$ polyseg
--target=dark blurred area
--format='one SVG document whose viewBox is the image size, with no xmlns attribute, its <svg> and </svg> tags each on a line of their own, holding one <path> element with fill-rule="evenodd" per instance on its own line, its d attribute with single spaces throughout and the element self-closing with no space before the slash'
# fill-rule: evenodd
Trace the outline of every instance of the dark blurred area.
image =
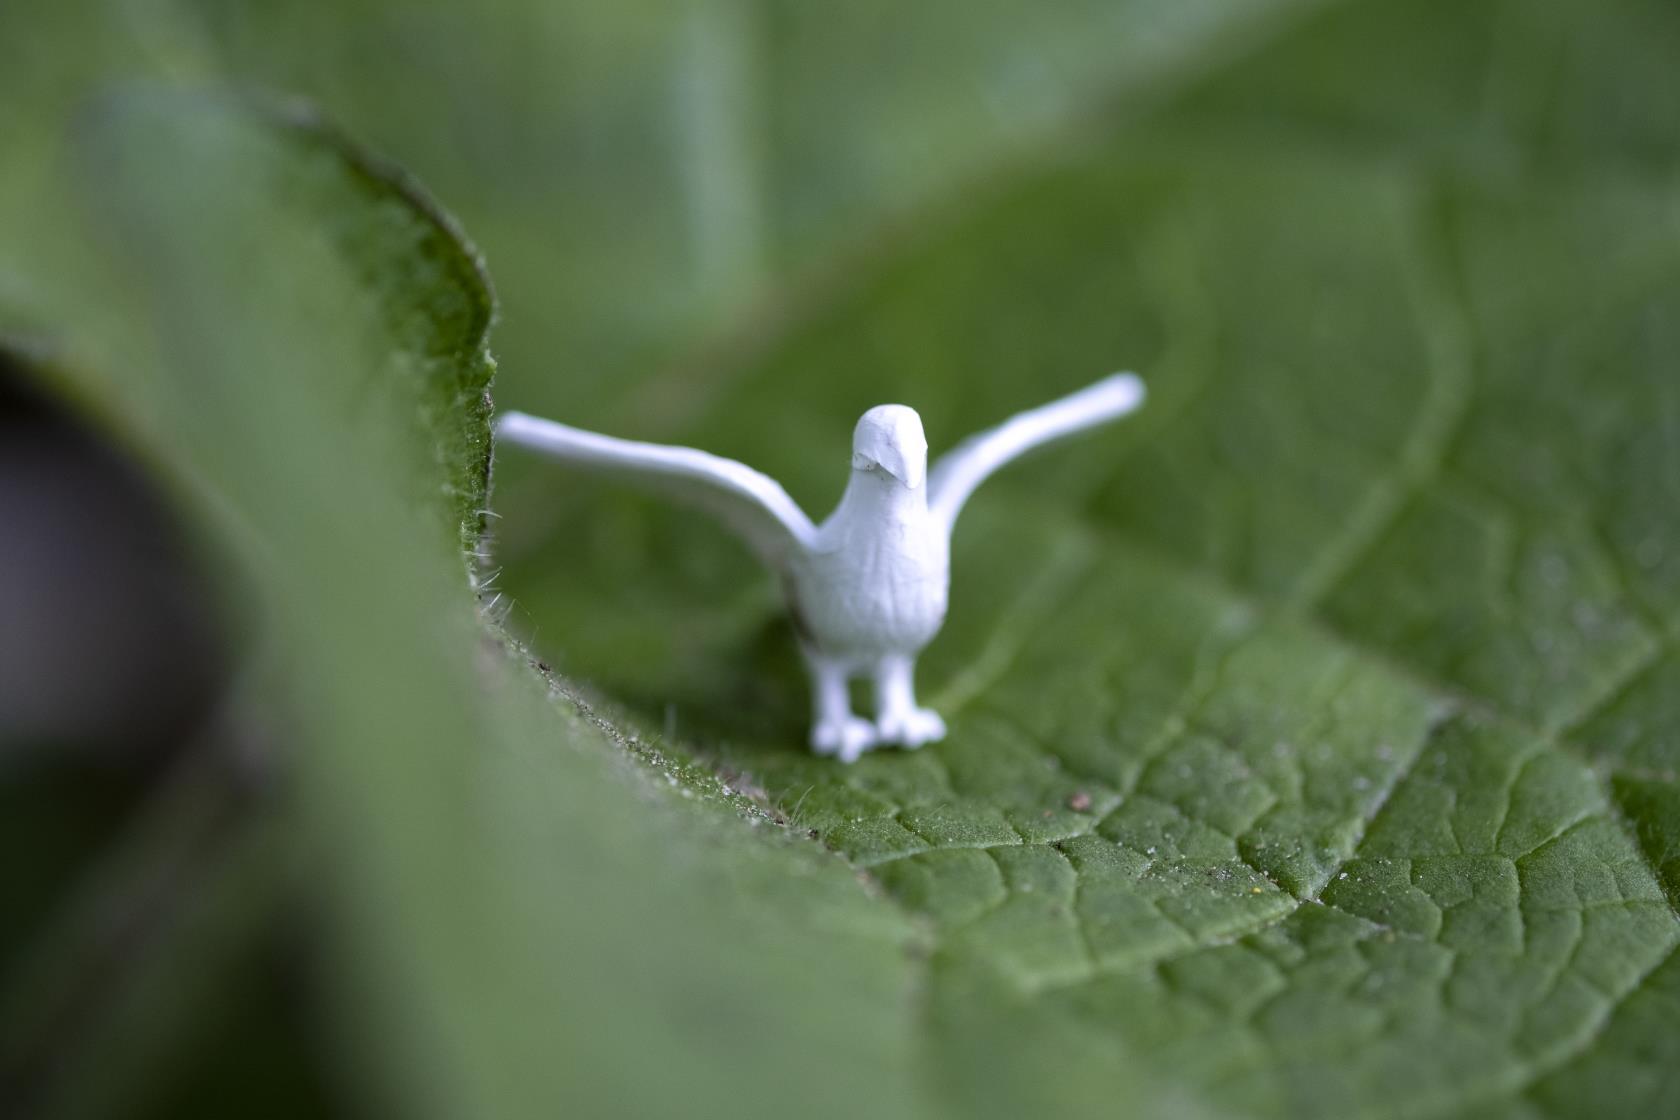
<svg viewBox="0 0 1680 1120">
<path fill-rule="evenodd" d="M 226 841 L 236 822 L 278 812 L 273 719 L 258 714 L 237 683 L 240 656 L 218 581 L 209 576 L 202 552 L 143 469 L 64 404 L 48 396 L 17 354 L 0 349 L 0 614 L 0 849 L 0 958 L 8 1026 L 29 1028 L 0 1036 L 0 1116 L 19 1117 L 58 1111 L 43 1096 L 48 1082 L 75 1082 L 82 1052 L 120 1021 L 126 991 L 149 983 L 147 958 L 157 944 L 191 926 L 203 892 L 216 890 Z M 215 1060 L 179 1068 L 166 1059 L 150 1077 L 153 1099 L 134 1108 L 134 1115 L 239 1114 L 330 1115 L 329 1102 L 307 1045 L 307 964 L 285 914 L 257 937 L 263 948 L 214 976 L 220 991 L 194 1032 L 219 1035 L 222 1043 L 188 1048 Z"/>
<path fill-rule="evenodd" d="M 0 522 L 8 528 L 0 537 L 0 813 L 6 849 L 31 855 L 4 861 L 5 921 L 0 926 L 0 959 L 13 959 L 75 878 L 74 872 L 120 833 L 124 820 L 188 750 L 211 717 L 227 674 L 209 602 L 181 532 L 158 496 L 133 465 L 28 381 L 20 358 L 0 350 Z"/>
<path fill-rule="evenodd" d="M 10 777 L 33 766 L 73 764 L 92 772 L 141 780 L 166 764 L 206 722 L 226 678 L 224 639 L 218 632 L 210 587 L 178 524 L 138 469 L 25 378 L 20 360 L 0 350 L 0 523 L 7 527 L 0 544 L 0 772 Z"/>
</svg>

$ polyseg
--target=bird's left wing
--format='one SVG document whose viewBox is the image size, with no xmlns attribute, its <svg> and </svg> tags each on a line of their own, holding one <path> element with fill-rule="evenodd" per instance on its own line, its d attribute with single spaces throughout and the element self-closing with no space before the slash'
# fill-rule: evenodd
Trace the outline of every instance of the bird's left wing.
<svg viewBox="0 0 1680 1120">
<path fill-rule="evenodd" d="M 536 450 L 583 468 L 620 477 L 711 512 L 743 538 L 767 566 L 780 573 L 791 554 L 810 547 L 816 531 L 810 519 L 776 481 L 742 463 L 694 449 L 613 438 L 518 412 L 507 412 L 498 417 L 495 431 L 501 440 Z"/>
<path fill-rule="evenodd" d="M 935 461 L 927 477 L 929 510 L 949 530 L 972 491 L 996 470 L 1037 446 L 1122 417 L 1139 408 L 1146 397 L 1143 381 L 1133 373 L 1118 373 L 1051 403 L 1018 414 L 994 428 L 975 434 Z"/>
</svg>

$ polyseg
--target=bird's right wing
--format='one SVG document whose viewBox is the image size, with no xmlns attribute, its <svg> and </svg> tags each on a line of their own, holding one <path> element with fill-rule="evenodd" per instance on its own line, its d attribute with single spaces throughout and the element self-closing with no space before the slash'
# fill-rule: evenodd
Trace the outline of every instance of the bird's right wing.
<svg viewBox="0 0 1680 1120">
<path fill-rule="evenodd" d="M 584 469 L 619 477 L 712 513 L 743 538 L 766 565 L 779 573 L 790 555 L 810 547 L 816 531 L 811 520 L 776 481 L 742 463 L 690 448 L 617 439 L 518 412 L 506 412 L 497 419 L 495 430 L 499 439 L 541 452 Z"/>
<path fill-rule="evenodd" d="M 1135 412 L 1146 396 L 1143 382 L 1134 373 L 1117 373 L 1063 398 L 1018 414 L 998 426 L 972 436 L 939 458 L 931 468 L 927 479 L 929 511 L 949 530 L 972 491 L 1000 467 L 1038 446 Z"/>
</svg>

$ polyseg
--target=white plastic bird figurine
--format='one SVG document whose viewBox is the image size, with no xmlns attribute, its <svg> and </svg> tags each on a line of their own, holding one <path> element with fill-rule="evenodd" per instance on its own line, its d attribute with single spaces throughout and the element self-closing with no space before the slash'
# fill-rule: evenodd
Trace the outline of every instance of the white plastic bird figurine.
<svg viewBox="0 0 1680 1120">
<path fill-rule="evenodd" d="M 994 471 L 1034 447 L 1125 416 L 1142 405 L 1146 388 L 1135 374 L 1122 372 L 967 439 L 928 468 L 927 444 L 918 413 L 906 406 L 888 403 L 866 411 L 854 429 L 851 478 L 837 509 L 817 527 L 776 481 L 741 463 L 697 450 L 607 437 L 516 412 L 503 413 L 495 425 L 499 439 L 550 454 L 581 468 L 616 474 L 712 512 L 743 537 L 766 565 L 780 577 L 813 685 L 814 717 L 809 741 L 814 750 L 849 763 L 874 746 L 893 744 L 914 748 L 945 736 L 943 718 L 914 701 L 913 670 L 916 656 L 940 629 L 947 610 L 950 535 L 959 512 L 973 490 Z M 873 723 L 852 714 L 847 682 L 860 675 L 873 676 L 877 714 Z"/>
</svg>

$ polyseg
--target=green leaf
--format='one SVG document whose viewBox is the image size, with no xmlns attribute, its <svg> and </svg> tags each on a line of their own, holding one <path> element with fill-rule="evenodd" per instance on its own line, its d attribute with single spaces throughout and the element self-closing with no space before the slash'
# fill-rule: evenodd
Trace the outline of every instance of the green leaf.
<svg viewBox="0 0 1680 1120">
<path fill-rule="evenodd" d="M 1174 1106 L 1235 1115 L 1644 1114 L 1676 1099 L 1667 1032 L 1656 1026 L 1675 1000 L 1675 590 L 1672 514 L 1679 497 L 1673 105 L 1651 92 L 1680 25 L 1657 5 L 1602 8 L 1338 6 L 1050 166 L 1021 174 L 1000 198 L 925 230 L 862 283 L 777 333 L 744 370 L 720 371 L 699 421 L 621 433 L 695 444 L 763 467 L 817 514 L 838 496 L 851 416 L 887 398 L 920 408 L 937 451 L 970 430 L 1120 366 L 1147 374 L 1152 405 L 1135 423 L 1026 465 L 976 498 L 957 533 L 951 622 L 923 660 L 922 687 L 952 720 L 950 740 L 916 754 L 883 753 L 846 770 L 794 751 L 805 713 L 796 655 L 771 591 L 741 579 L 741 549 L 702 519 L 550 472 L 554 497 L 506 506 L 507 580 L 554 658 L 678 733 L 718 766 L 744 772 L 935 931 L 923 1049 L 932 1076 L 966 1110 L 1097 1109 L 1148 1087 Z"/>
<path fill-rule="evenodd" d="M 522 405 L 536 411 L 675 409 L 682 398 L 625 402 L 625 387 L 685 355 L 728 314 L 748 312 L 742 333 L 752 334 L 758 309 L 779 307 L 789 277 L 820 273 L 891 243 L 890 224 L 916 224 L 984 191 L 1000 167 L 1044 158 L 1043 140 L 1077 128 L 1098 107 L 1127 111 L 1159 101 L 1209 67 L 1286 27 L 1312 5 L 1306 0 L 1146 0 L 1140 3 L 925 0 L 913 6 L 870 0 L 839 8 L 776 0 L 654 0 L 556 7 L 531 0 L 421 7 L 395 0 L 278 5 L 252 0 L 184 0 L 196 37 L 231 75 L 318 98 L 356 135 L 395 153 L 457 212 L 492 263 L 505 310 L 496 352 L 520 376 Z"/>
<path fill-rule="evenodd" d="M 287 718 L 289 786 L 205 865 L 203 888 L 50 1081 L 61 1111 L 112 1112 L 176 1098 L 182 1065 L 219 1064 L 237 959 L 278 913 L 301 913 L 335 1085 L 362 1110 L 439 1115 L 877 1115 L 1538 1116 L 1663 1114 L 1676 1100 L 1677 905 L 1675 460 L 1675 102 L 1664 96 L 1680 25 L 1660 3 L 1182 6 L 814 11 L 702 2 L 675 25 L 635 6 L 568 18 L 512 2 L 446 16 L 395 5 L 155 5 L 145 15 L 64 4 L 38 14 L 0 110 L 0 322 L 50 343 L 47 377 L 159 471 L 245 574 L 224 607 L 273 645 L 260 690 Z M 536 672 L 474 603 L 460 566 L 483 509 L 486 285 L 460 235 L 395 174 L 313 123 L 212 95 L 129 85 L 90 100 L 90 75 L 251 76 L 310 90 L 461 200 L 508 293 L 502 401 L 749 459 L 819 513 L 840 485 L 851 416 L 884 398 L 917 405 L 937 445 L 1121 365 L 1146 373 L 1153 399 L 1137 420 L 1017 468 L 975 498 L 958 532 L 952 620 L 923 663 L 923 691 L 951 717 L 949 742 L 841 768 L 802 752 L 803 687 L 790 634 L 742 550 L 703 518 L 533 467 L 498 499 L 504 580 L 545 654 L 590 689 Z M 836 282 L 747 321 L 746 343 L 662 376 L 632 378 L 783 261 L 806 262 L 884 213 L 901 223 Z M 666 121 L 673 54 L 702 113 L 691 167 L 635 126 Z M 733 87 L 741 51 L 763 61 L 772 98 Z M 17 1037 L 35 1005 L 5 999 L 0 1043 Z M 775 114 L 766 155 L 738 109 Z M 870 49 L 889 14 L 908 61 Z M 1058 73 L 1011 83 L 1018 59 Z M 115 856 L 154 852 L 143 826 Z M 735 212 L 756 189 L 770 214 Z"/>
<path fill-rule="evenodd" d="M 709 776 L 620 741 L 486 632 L 462 570 L 456 527 L 485 475 L 483 324 L 489 296 L 466 248 L 413 189 L 314 124 L 204 94 L 125 87 L 73 115 L 63 136 L 68 205 L 43 211 L 63 226 L 10 240 L 4 259 L 33 285 L 31 305 L 10 308 L 59 354 L 48 375 L 174 481 L 177 495 L 232 543 L 252 574 L 256 603 L 228 604 L 257 617 L 283 670 L 269 700 L 289 709 L 291 793 L 235 829 L 243 837 L 279 829 L 285 892 L 312 912 L 320 1012 L 335 1021 L 357 1097 L 411 1114 L 522 1115 L 557 1101 L 590 1113 L 673 1114 L 695 1099 L 764 1112 L 796 1092 L 831 1114 L 861 1103 L 890 1116 L 907 1107 L 905 993 L 911 923 L 865 890 L 846 867 Z M 44 1092 L 54 1112 L 90 1115 L 175 1093 L 190 1040 L 214 1048 L 236 957 L 261 922 L 231 922 L 169 916 L 118 989 L 102 996 L 96 1029 L 75 1035 Z M 59 968 L 66 992 L 44 991 L 26 960 L 9 985 L 1 1056 L 8 1067 L 40 1009 L 62 1008 L 79 977 Z M 246 859 L 208 859 L 188 898 L 251 913 Z M 126 844 L 174 862 L 182 820 L 166 801 Z M 99 941 L 99 911 L 47 931 L 36 960 L 56 960 L 61 937 Z M 206 927 L 227 933 L 208 954 L 196 939 Z M 851 1084 L 857 1067 L 876 1071 L 870 1085 Z M 820 1019 L 790 1014 L 798 1006 L 823 1006 Z"/>
</svg>

